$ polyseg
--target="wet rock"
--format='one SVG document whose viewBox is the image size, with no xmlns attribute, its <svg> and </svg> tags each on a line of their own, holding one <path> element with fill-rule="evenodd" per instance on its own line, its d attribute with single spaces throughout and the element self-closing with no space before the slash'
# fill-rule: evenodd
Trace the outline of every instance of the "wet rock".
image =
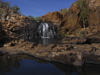
<svg viewBox="0 0 100 75">
<path fill-rule="evenodd" d="M 77 59 L 74 63 L 73 61 L 73 65 L 76 66 L 82 66 L 83 64 L 83 62 L 81 61 L 77 61 Z"/>
</svg>

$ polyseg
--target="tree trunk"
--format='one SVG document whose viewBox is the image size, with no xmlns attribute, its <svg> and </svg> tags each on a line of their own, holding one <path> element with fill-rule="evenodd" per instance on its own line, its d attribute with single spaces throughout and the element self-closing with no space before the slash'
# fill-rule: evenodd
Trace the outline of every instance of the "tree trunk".
<svg viewBox="0 0 100 75">
<path fill-rule="evenodd" d="M 85 23 L 83 18 L 83 26 L 85 29 Z"/>
</svg>

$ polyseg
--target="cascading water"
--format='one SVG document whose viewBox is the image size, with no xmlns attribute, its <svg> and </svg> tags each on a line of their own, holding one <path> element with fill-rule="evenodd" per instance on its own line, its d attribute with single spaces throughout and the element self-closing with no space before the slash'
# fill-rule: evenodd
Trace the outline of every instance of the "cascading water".
<svg viewBox="0 0 100 75">
<path fill-rule="evenodd" d="M 25 39 L 31 41 L 35 42 L 37 44 L 50 44 L 55 43 L 57 39 L 56 40 L 57 35 L 55 26 L 51 24 L 47 23 L 39 23 L 41 22 L 37 23 L 37 25 L 35 25 L 35 27 L 29 29 L 25 29 L 24 36 Z"/>
<path fill-rule="evenodd" d="M 38 33 L 41 38 L 53 38 L 57 36 L 55 27 L 54 26 L 54 25 L 46 23 L 41 23 L 38 28 Z"/>
</svg>

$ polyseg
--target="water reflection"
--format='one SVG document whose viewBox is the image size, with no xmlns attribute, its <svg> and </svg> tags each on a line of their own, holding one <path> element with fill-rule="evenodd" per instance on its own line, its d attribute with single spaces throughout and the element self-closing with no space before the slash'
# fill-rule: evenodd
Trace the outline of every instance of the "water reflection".
<svg viewBox="0 0 100 75">
<path fill-rule="evenodd" d="M 85 64 L 84 66 L 80 67 L 75 67 L 70 65 L 66 65 L 54 62 L 49 62 L 43 61 L 27 55 L 15 55 L 11 56 L 7 55 L 2 55 L 4 56 L 0 56 L 0 75 L 100 75 L 100 66 L 98 65 Z"/>
</svg>

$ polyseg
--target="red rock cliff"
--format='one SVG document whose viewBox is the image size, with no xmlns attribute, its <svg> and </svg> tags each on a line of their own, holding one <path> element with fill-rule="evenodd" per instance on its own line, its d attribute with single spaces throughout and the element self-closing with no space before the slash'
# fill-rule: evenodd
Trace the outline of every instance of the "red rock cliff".
<svg viewBox="0 0 100 75">
<path fill-rule="evenodd" d="M 49 12 L 45 15 L 41 17 L 41 20 L 44 22 L 50 22 L 55 25 L 59 26 L 60 22 L 62 21 L 63 15 L 56 11 L 54 12 Z"/>
</svg>

